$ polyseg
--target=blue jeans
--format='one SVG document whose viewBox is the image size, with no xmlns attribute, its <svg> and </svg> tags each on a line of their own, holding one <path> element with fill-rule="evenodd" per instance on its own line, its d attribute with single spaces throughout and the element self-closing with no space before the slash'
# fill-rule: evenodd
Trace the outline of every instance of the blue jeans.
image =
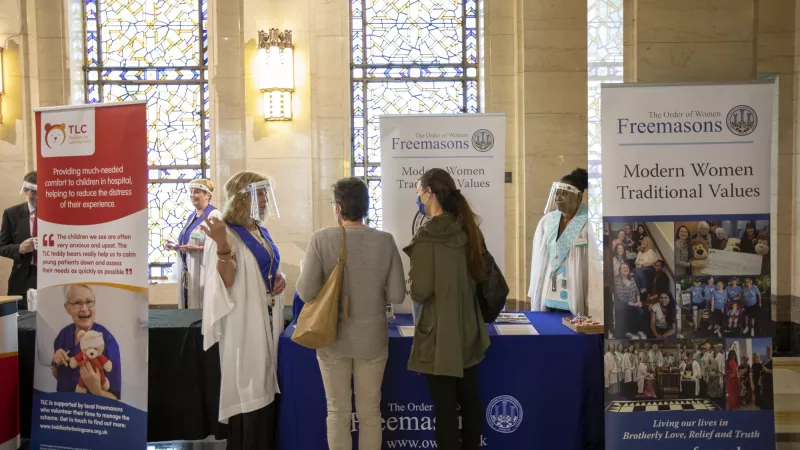
<svg viewBox="0 0 800 450">
<path fill-rule="evenodd" d="M 654 272 L 654 268 L 650 267 L 643 267 L 635 269 L 635 280 L 639 289 L 647 289 L 649 292 L 650 283 Z"/>
</svg>

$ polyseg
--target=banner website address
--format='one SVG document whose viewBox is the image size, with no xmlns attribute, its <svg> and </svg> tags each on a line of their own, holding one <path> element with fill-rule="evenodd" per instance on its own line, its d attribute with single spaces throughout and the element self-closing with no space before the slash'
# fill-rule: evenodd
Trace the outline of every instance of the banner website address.
<svg viewBox="0 0 800 450">
<path fill-rule="evenodd" d="M 412 448 L 420 448 L 424 449 L 429 448 L 437 448 L 437 444 L 435 440 L 390 440 L 386 442 L 387 448 L 391 449 Z"/>
<path fill-rule="evenodd" d="M 56 425 L 41 424 L 39 428 L 45 429 L 61 431 L 74 432 L 86 434 L 107 435 L 109 431 L 105 430 L 93 429 L 81 428 L 72 426 Z"/>
</svg>

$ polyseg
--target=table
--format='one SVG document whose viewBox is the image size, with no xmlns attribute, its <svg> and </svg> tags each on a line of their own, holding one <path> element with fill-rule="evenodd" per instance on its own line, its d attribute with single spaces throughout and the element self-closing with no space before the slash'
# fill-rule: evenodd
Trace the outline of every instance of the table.
<svg viewBox="0 0 800 450">
<path fill-rule="evenodd" d="M 198 310 L 149 310 L 149 383 L 148 406 L 148 442 L 182 440 L 202 440 L 213 434 L 219 440 L 227 437 L 227 428 L 217 422 L 219 398 L 220 372 L 218 347 L 214 346 L 207 352 L 203 352 L 201 329 L 202 312 Z M 33 393 L 36 317 L 35 312 L 21 312 L 18 319 L 21 429 L 23 438 L 30 437 L 31 403 Z"/>
<path fill-rule="evenodd" d="M 500 433 L 485 425 L 483 435 L 486 449 L 588 449 L 604 447 L 602 335 L 577 335 L 561 324 L 562 313 L 525 313 L 540 334 L 536 336 L 499 336 L 492 325 L 488 326 L 491 342 L 486 358 L 479 367 L 480 395 L 483 404 L 487 406 L 488 418 L 497 417 L 504 411 L 522 411 L 510 415 L 523 418 L 520 424 L 512 433 Z M 314 350 L 304 348 L 290 341 L 293 327 L 289 326 L 280 338 L 278 369 L 282 396 L 279 406 L 278 447 L 282 450 L 326 449 L 326 412 L 324 391 Z M 413 339 L 400 336 L 397 326 L 412 325 L 411 315 L 398 315 L 389 332 L 389 355 L 382 390 L 382 415 L 385 423 L 383 448 L 428 448 L 435 433 L 424 425 L 433 415 L 425 377 L 406 369 Z"/>
<path fill-rule="evenodd" d="M 18 449 L 20 432 L 19 401 L 18 360 L 18 343 L 14 332 L 16 324 L 17 301 L 22 298 L 18 296 L 0 296 L 0 449 Z"/>
</svg>

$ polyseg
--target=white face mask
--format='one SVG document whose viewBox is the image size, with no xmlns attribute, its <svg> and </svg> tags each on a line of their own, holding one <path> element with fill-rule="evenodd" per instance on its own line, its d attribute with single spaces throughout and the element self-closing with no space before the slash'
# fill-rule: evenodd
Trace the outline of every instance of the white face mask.
<svg viewBox="0 0 800 450">
<path fill-rule="evenodd" d="M 337 211 L 337 207 L 336 203 L 332 203 L 334 221 L 339 222 L 339 215 Z"/>
</svg>

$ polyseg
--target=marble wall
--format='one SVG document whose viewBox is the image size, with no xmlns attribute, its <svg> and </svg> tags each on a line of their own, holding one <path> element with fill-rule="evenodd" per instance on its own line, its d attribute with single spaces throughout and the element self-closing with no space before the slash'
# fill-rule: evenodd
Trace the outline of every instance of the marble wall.
<svg viewBox="0 0 800 450">
<path fill-rule="evenodd" d="M 795 124 L 797 115 L 795 55 L 796 23 L 796 0 L 714 0 L 699 2 L 688 0 L 665 2 L 654 0 L 626 0 L 625 31 L 625 49 L 626 81 L 651 82 L 704 81 L 733 81 L 750 80 L 765 76 L 776 77 L 778 90 L 772 164 L 772 239 L 773 261 L 773 293 L 790 301 L 789 295 L 797 295 L 800 286 L 798 272 L 800 257 L 797 220 L 798 164 Z"/>
</svg>

